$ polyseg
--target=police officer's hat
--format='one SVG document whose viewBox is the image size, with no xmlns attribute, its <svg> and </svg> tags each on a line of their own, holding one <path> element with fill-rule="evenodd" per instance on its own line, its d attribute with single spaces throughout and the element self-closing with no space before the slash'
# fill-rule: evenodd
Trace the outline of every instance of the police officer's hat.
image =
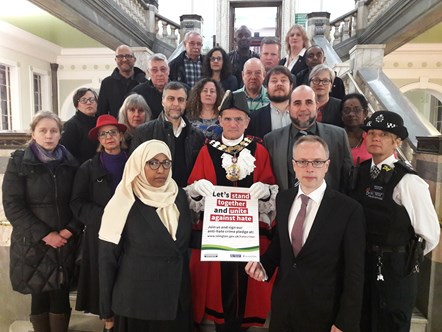
<svg viewBox="0 0 442 332">
<path fill-rule="evenodd" d="M 250 113 L 247 101 L 247 97 L 244 91 L 240 91 L 232 92 L 228 89 L 225 93 L 225 94 L 219 107 L 219 113 L 221 114 L 223 110 L 228 109 L 237 109 L 244 112 L 248 115 Z"/>
<path fill-rule="evenodd" d="M 365 132 L 371 129 L 376 129 L 392 133 L 396 135 L 403 140 L 408 137 L 408 133 L 407 129 L 404 125 L 404 122 L 401 116 L 394 112 L 388 111 L 377 111 L 368 119 L 366 123 L 362 128 Z"/>
</svg>

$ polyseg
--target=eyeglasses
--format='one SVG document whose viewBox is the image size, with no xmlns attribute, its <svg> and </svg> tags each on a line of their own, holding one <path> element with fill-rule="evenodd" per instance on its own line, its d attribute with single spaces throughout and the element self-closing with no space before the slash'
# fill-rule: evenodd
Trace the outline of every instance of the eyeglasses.
<svg viewBox="0 0 442 332">
<path fill-rule="evenodd" d="M 157 170 L 161 164 L 164 170 L 170 169 L 172 165 L 172 161 L 167 159 L 161 162 L 155 159 L 150 159 L 152 160 L 147 161 L 147 165 L 153 170 Z"/>
<path fill-rule="evenodd" d="M 114 137 L 118 135 L 119 131 L 115 129 L 111 129 L 111 130 L 99 132 L 98 135 L 99 138 L 105 138 L 108 134 L 110 137 Z"/>
<path fill-rule="evenodd" d="M 311 161 L 301 160 L 297 160 L 293 159 L 293 160 L 298 167 L 302 168 L 306 168 L 310 163 L 315 168 L 322 168 L 324 165 L 328 160 L 317 160 Z"/>
<path fill-rule="evenodd" d="M 220 62 L 224 59 L 220 56 L 216 57 L 217 56 L 212 56 L 211 58 L 210 56 L 210 61 L 212 62 L 216 62 L 216 61 Z"/>
<path fill-rule="evenodd" d="M 327 85 L 331 83 L 331 80 L 329 79 L 323 79 L 323 80 L 316 78 L 314 78 L 309 81 L 313 82 L 316 85 L 318 85 L 322 83 L 323 85 Z"/>
<path fill-rule="evenodd" d="M 92 103 L 96 102 L 96 98 L 92 97 L 88 98 L 81 98 L 77 101 L 82 104 Z"/>
<path fill-rule="evenodd" d="M 168 69 L 169 68 L 163 67 L 159 68 L 160 69 L 156 68 L 151 68 L 149 69 L 149 73 L 154 74 L 156 74 L 160 72 L 164 74 L 167 73 Z"/>
<path fill-rule="evenodd" d="M 342 111 L 343 114 L 348 115 L 352 113 L 352 112 L 355 113 L 359 113 L 365 111 L 361 108 L 359 107 L 356 107 L 352 108 L 343 108 Z"/>
<path fill-rule="evenodd" d="M 119 60 L 121 60 L 125 59 L 130 60 L 134 58 L 134 55 L 130 54 L 119 54 L 115 56 L 117 57 L 116 58 Z"/>
<path fill-rule="evenodd" d="M 193 42 L 188 42 L 189 45 L 193 47 L 197 46 L 200 47 L 202 46 L 202 43 L 200 42 L 195 42 L 191 41 Z"/>
</svg>

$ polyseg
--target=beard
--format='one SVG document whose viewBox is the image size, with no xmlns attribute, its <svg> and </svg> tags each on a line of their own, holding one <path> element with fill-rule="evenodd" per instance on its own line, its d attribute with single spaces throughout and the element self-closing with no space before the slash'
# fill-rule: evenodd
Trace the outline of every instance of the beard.
<svg viewBox="0 0 442 332">
<path fill-rule="evenodd" d="M 269 100 L 276 103 L 280 103 L 286 101 L 290 98 L 290 94 L 284 95 L 276 95 L 278 96 L 268 94 L 268 96 Z"/>
<path fill-rule="evenodd" d="M 314 123 L 316 119 L 316 115 L 314 116 L 309 118 L 308 120 L 304 121 L 300 121 L 299 119 L 292 116 L 290 116 L 292 123 L 295 127 L 302 130 L 307 129 Z"/>
</svg>

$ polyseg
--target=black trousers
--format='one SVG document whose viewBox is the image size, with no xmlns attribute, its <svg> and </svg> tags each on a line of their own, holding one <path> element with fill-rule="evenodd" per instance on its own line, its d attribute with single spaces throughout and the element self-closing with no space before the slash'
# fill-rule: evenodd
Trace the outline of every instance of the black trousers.
<svg viewBox="0 0 442 332">
<path fill-rule="evenodd" d="M 417 294 L 417 274 L 407 275 L 406 266 L 407 253 L 390 253 L 382 253 L 381 260 L 382 265 L 381 270 L 384 281 L 377 280 L 378 272 L 379 255 L 375 253 L 369 253 L 366 257 L 366 267 L 364 293 L 361 320 L 361 332 L 409 332 L 411 323 L 412 312 L 415 305 Z"/>
<path fill-rule="evenodd" d="M 46 313 L 53 313 L 58 314 L 67 313 L 71 310 L 70 306 L 69 297 L 69 290 L 63 289 L 49 291 L 31 295 L 31 315 L 36 315 Z"/>
</svg>

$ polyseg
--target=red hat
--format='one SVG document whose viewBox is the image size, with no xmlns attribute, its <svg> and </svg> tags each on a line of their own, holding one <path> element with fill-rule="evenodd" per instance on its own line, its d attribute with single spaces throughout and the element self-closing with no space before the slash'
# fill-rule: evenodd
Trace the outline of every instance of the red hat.
<svg viewBox="0 0 442 332">
<path fill-rule="evenodd" d="M 98 140 L 98 132 L 99 128 L 108 125 L 113 125 L 117 127 L 119 131 L 124 133 L 127 129 L 126 125 L 118 123 L 117 119 L 111 115 L 105 114 L 100 116 L 99 116 L 97 120 L 96 127 L 92 128 L 89 132 L 87 137 L 91 140 Z"/>
</svg>

